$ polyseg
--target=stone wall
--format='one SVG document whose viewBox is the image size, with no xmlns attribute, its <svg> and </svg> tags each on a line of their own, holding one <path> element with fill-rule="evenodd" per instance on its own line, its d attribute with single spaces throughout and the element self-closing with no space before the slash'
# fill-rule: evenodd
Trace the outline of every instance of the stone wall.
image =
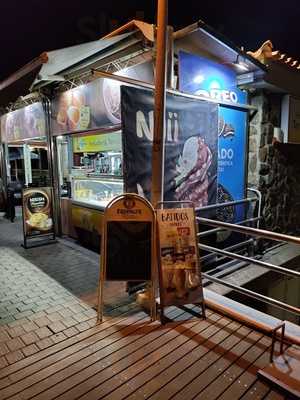
<svg viewBox="0 0 300 400">
<path fill-rule="evenodd" d="M 254 187 L 261 191 L 263 200 L 262 203 L 262 217 L 261 226 L 269 230 L 294 234 L 300 231 L 300 213 L 299 209 L 300 203 L 300 145 L 277 143 L 273 144 L 274 127 L 280 127 L 281 111 L 281 95 L 277 94 L 271 94 L 264 91 L 256 91 L 250 95 L 250 103 L 258 109 L 257 113 L 250 123 L 249 130 L 248 184 L 248 187 Z"/>
<path fill-rule="evenodd" d="M 268 183 L 268 174 L 270 169 L 269 162 L 269 157 L 272 157 L 273 147 L 272 143 L 274 134 L 274 127 L 280 126 L 281 99 L 279 95 L 269 94 L 263 91 L 257 91 L 250 95 L 250 104 L 257 108 L 257 113 L 250 122 L 249 129 L 249 147 L 248 170 L 248 187 L 254 187 L 258 189 L 265 183 Z"/>
<path fill-rule="evenodd" d="M 270 170 L 268 177 L 268 184 L 264 184 L 260 189 L 263 193 L 264 197 L 263 209 L 264 225 L 268 230 L 299 235 L 300 229 L 300 145 L 287 143 L 278 143 L 274 143 L 272 154 L 269 158 Z"/>
</svg>

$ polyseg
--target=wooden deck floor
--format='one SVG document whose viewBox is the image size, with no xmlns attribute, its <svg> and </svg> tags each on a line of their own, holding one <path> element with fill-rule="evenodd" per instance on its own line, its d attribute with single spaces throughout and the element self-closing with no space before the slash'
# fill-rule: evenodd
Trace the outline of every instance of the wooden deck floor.
<svg viewBox="0 0 300 400">
<path fill-rule="evenodd" d="M 167 315 L 174 320 L 162 327 L 158 321 L 151 323 L 147 315 L 139 309 L 133 308 L 122 314 L 106 317 L 104 322 L 74 336 L 2 369 L 0 373 L 0 399 L 22 400 L 27 399 L 44 400 L 57 399 L 61 400 L 126 399 L 219 399 L 283 399 L 284 397 L 256 378 L 256 371 L 268 363 L 270 339 L 261 333 L 252 330 L 228 318 L 208 310 L 206 320 L 199 319 L 183 310 L 175 308 L 169 308 Z"/>
</svg>

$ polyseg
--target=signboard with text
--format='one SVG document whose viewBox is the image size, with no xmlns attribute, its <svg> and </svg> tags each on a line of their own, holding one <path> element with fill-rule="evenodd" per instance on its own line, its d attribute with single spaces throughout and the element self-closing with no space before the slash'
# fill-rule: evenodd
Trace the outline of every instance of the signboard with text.
<svg viewBox="0 0 300 400">
<path fill-rule="evenodd" d="M 145 200 L 133 195 L 122 195 L 114 201 L 106 208 L 104 216 L 105 224 L 104 222 L 103 244 L 105 247 L 101 253 L 105 252 L 105 279 L 110 280 L 141 281 L 147 281 L 151 280 L 152 251 L 154 222 L 153 210 L 150 204 Z"/>
<path fill-rule="evenodd" d="M 168 94 L 166 101 L 166 125 L 164 167 L 164 201 L 192 201 L 196 208 L 215 203 L 217 194 L 217 179 L 218 105 L 187 98 L 179 95 Z M 153 127 L 154 123 L 154 91 L 122 86 L 122 117 L 123 151 L 126 155 L 123 166 L 125 187 L 126 192 L 137 193 L 150 200 L 151 185 Z"/>
<path fill-rule="evenodd" d="M 174 208 L 170 209 L 157 209 L 157 218 L 159 239 L 160 279 L 160 293 L 162 306 L 191 304 L 200 303 L 203 299 L 203 293 L 200 268 L 199 262 L 194 208 Z"/>
<path fill-rule="evenodd" d="M 98 304 L 98 320 L 102 321 L 103 314 L 104 284 L 106 280 L 134 282 L 147 282 L 150 288 L 151 296 L 149 302 L 151 318 L 154 319 L 155 313 L 154 273 L 153 269 L 154 255 L 154 246 L 155 214 L 152 205 L 145 199 L 135 194 L 126 194 L 115 197 L 107 206 L 104 213 L 104 221 L 102 230 L 101 255 L 101 267 L 99 277 Z"/>
<path fill-rule="evenodd" d="M 245 197 L 245 183 L 247 143 L 247 112 L 220 106 L 219 110 L 218 143 L 218 202 L 238 200 Z M 179 51 L 179 89 L 184 92 L 199 95 L 222 102 L 224 101 L 235 103 L 245 104 L 247 100 L 246 94 L 236 87 L 236 75 L 232 70 L 225 66 L 203 57 Z M 235 222 L 243 219 L 244 210 L 242 206 L 223 209 L 219 218 L 231 222 Z"/>
<path fill-rule="evenodd" d="M 48 187 L 41 187 L 37 188 L 29 188 L 23 190 L 22 199 L 23 225 L 25 248 L 26 246 L 26 240 L 30 238 L 34 238 L 52 234 L 54 235 L 53 210 L 53 203 L 52 188 Z"/>
</svg>

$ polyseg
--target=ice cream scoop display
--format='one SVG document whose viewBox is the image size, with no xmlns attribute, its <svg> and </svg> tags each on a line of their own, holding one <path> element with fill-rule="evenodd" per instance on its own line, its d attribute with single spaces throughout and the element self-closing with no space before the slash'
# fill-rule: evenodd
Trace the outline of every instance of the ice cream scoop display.
<svg viewBox="0 0 300 400">
<path fill-rule="evenodd" d="M 209 148 L 201 137 L 191 137 L 185 142 L 182 154 L 179 158 L 177 168 L 179 175 L 175 178 L 176 184 L 175 196 L 177 200 L 191 200 L 197 208 L 208 204 L 208 172 L 212 159 L 212 154 Z"/>
</svg>

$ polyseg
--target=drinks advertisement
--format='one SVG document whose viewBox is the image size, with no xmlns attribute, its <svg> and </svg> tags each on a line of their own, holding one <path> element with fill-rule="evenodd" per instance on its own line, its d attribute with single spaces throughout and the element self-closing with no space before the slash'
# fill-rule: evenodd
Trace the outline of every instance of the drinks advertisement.
<svg viewBox="0 0 300 400">
<path fill-rule="evenodd" d="M 218 132 L 218 105 L 191 99 L 178 95 L 168 94 L 166 101 L 166 123 L 164 170 L 164 200 L 171 200 L 178 201 L 187 200 L 192 201 L 196 208 L 216 202 L 217 188 L 217 154 Z M 152 148 L 154 117 L 154 104 L 153 91 L 122 86 L 122 124 L 123 140 L 124 164 L 123 168 L 125 187 L 126 192 L 137 193 L 150 200 L 151 188 Z"/>
<path fill-rule="evenodd" d="M 174 305 L 181 305 L 195 303 L 202 301 L 203 297 L 203 293 L 198 254 L 197 241 L 195 225 L 195 217 L 193 208 L 176 208 L 172 209 L 161 209 L 157 210 L 157 217 L 159 238 L 160 266 L 160 288 L 162 303 L 163 306 Z"/>
<path fill-rule="evenodd" d="M 218 202 L 224 202 L 242 199 L 245 195 L 246 152 L 247 140 L 246 123 L 247 125 L 247 112 L 220 106 L 219 110 L 218 138 Z M 246 94 L 236 87 L 236 77 L 234 72 L 226 66 L 222 65 L 203 57 L 179 51 L 179 87 L 181 91 L 202 96 L 220 101 L 244 104 L 246 103 Z M 235 206 L 226 208 L 218 212 L 219 219 L 229 222 L 236 222 L 244 219 L 244 206 Z"/>
<path fill-rule="evenodd" d="M 41 102 L 37 102 L 17 110 L 4 114 L 1 118 L 1 138 L 4 143 L 9 143 L 25 139 L 38 138 L 46 136 L 46 119 L 44 110 L 43 106 Z"/>
<path fill-rule="evenodd" d="M 38 236 L 47 234 L 54 233 L 53 217 L 52 204 L 52 188 L 48 187 L 39 188 L 29 188 L 23 190 L 23 201 L 22 199 L 23 207 L 23 220 L 24 234 L 25 238 Z"/>
<path fill-rule="evenodd" d="M 69 132 L 79 132 L 104 127 L 109 127 L 121 124 L 121 100 L 120 89 L 122 82 L 112 79 L 100 78 L 86 84 L 78 86 L 59 95 L 52 103 L 52 130 L 54 135 L 58 135 Z M 118 71 L 115 75 L 123 76 L 151 83 L 153 82 L 153 68 L 152 63 L 146 62 L 136 66 Z"/>
</svg>

